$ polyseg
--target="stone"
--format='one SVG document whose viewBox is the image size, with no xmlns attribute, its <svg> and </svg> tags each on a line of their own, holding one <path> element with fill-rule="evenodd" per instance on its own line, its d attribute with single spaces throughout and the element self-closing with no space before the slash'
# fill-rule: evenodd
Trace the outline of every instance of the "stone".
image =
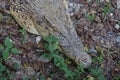
<svg viewBox="0 0 120 80">
<path fill-rule="evenodd" d="M 36 39 L 36 43 L 38 44 L 41 40 L 42 39 L 41 36 L 37 36 Z"/>
<path fill-rule="evenodd" d="M 116 42 L 119 43 L 120 43 L 120 37 L 119 35 L 116 39 Z"/>
<path fill-rule="evenodd" d="M 95 54 L 96 55 L 98 53 L 96 49 L 95 48 L 91 48 L 91 50 L 90 48 L 88 52 L 91 54 Z"/>
<path fill-rule="evenodd" d="M 116 30 L 120 29 L 120 28 L 119 24 L 116 24 L 115 27 L 115 29 L 118 29 Z"/>
<path fill-rule="evenodd" d="M 117 0 L 117 7 L 119 10 L 120 6 L 120 0 Z"/>
</svg>

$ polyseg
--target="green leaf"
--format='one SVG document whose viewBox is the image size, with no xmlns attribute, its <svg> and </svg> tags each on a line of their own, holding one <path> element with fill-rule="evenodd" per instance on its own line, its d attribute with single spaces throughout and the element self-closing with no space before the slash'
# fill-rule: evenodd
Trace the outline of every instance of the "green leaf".
<svg viewBox="0 0 120 80">
<path fill-rule="evenodd" d="M 100 74 L 102 75 L 98 76 L 98 80 L 107 80 L 104 75 Z"/>
<path fill-rule="evenodd" d="M 61 57 L 57 55 L 54 55 L 54 64 L 58 67 L 60 68 L 62 64 L 63 67 L 65 63 L 64 62 L 64 58 Z"/>
<path fill-rule="evenodd" d="M 54 52 L 53 45 L 50 43 L 49 42 L 48 49 L 50 52 L 51 53 L 53 53 Z"/>
<path fill-rule="evenodd" d="M 9 80 L 7 78 L 3 77 L 1 78 L 0 76 L 0 80 Z"/>
<path fill-rule="evenodd" d="M 13 66 L 14 69 L 17 70 L 21 68 L 21 65 L 18 63 L 14 63 Z"/>
<path fill-rule="evenodd" d="M 0 45 L 0 50 L 3 50 L 4 48 L 4 46 Z"/>
<path fill-rule="evenodd" d="M 84 70 L 84 67 L 82 63 L 81 62 L 77 68 L 77 71 L 82 73 L 86 72 Z"/>
<path fill-rule="evenodd" d="M 88 3 L 92 1 L 93 0 L 87 0 Z"/>
<path fill-rule="evenodd" d="M 7 69 L 6 72 L 8 74 L 10 74 L 10 70 Z"/>
<path fill-rule="evenodd" d="M 95 15 L 94 14 L 90 14 L 88 15 L 87 16 L 88 20 L 93 21 L 95 20 Z"/>
<path fill-rule="evenodd" d="M 29 80 L 29 79 L 26 75 L 22 77 L 22 80 Z"/>
<path fill-rule="evenodd" d="M 3 17 L 1 13 L 0 14 L 0 22 L 3 18 Z"/>
<path fill-rule="evenodd" d="M 55 43 L 53 46 L 54 51 L 58 49 L 59 49 L 58 43 Z"/>
<path fill-rule="evenodd" d="M 12 48 L 11 51 L 12 53 L 16 54 L 20 51 L 16 48 Z"/>
<path fill-rule="evenodd" d="M 13 47 L 13 42 L 11 42 L 8 36 L 5 40 L 4 44 L 8 49 L 9 47 L 9 49 Z"/>
<path fill-rule="evenodd" d="M 39 57 L 43 59 L 48 59 L 49 62 L 53 57 L 53 55 L 51 54 L 44 53 L 44 54 Z"/>
<path fill-rule="evenodd" d="M 43 75 L 40 75 L 40 80 L 45 80 L 45 79 Z"/>
<path fill-rule="evenodd" d="M 42 38 L 49 43 L 51 42 L 54 43 L 58 42 L 58 38 L 54 37 L 56 36 L 50 35 L 49 36 Z"/>
<path fill-rule="evenodd" d="M 3 59 L 7 59 L 9 56 L 9 49 L 5 49 L 3 52 L 2 57 L 3 55 Z"/>
<path fill-rule="evenodd" d="M 111 8 L 111 4 L 110 3 L 106 3 L 108 4 L 103 8 L 103 12 L 106 14 L 110 12 Z"/>
<path fill-rule="evenodd" d="M 101 72 L 103 72 L 101 68 L 90 68 L 90 73 L 95 77 L 97 77 L 103 73 Z"/>
<path fill-rule="evenodd" d="M 0 64 L 0 72 L 1 72 L 5 71 L 6 67 L 1 63 Z"/>
</svg>

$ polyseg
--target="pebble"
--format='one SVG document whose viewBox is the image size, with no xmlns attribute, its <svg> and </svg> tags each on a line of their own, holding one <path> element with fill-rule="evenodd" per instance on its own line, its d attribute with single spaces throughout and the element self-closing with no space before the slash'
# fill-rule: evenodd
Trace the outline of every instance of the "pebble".
<svg viewBox="0 0 120 80">
<path fill-rule="evenodd" d="M 67 1 L 68 5 L 68 11 L 71 17 L 72 16 L 74 16 L 72 15 L 78 12 L 81 5 L 79 4 L 77 4 L 73 2 Z"/>
<path fill-rule="evenodd" d="M 120 37 L 119 35 L 116 39 L 116 42 L 119 43 L 120 43 Z"/>
<path fill-rule="evenodd" d="M 38 44 L 41 40 L 41 36 L 37 36 L 36 39 L 36 43 Z"/>
<path fill-rule="evenodd" d="M 102 22 L 101 18 L 98 16 L 96 16 L 95 21 L 102 24 L 101 22 Z M 102 26 L 104 26 L 103 24 Z"/>
<path fill-rule="evenodd" d="M 117 30 L 120 29 L 120 27 L 117 23 L 115 26 L 115 30 L 116 28 Z"/>
<path fill-rule="evenodd" d="M 117 0 L 117 7 L 119 10 L 120 6 L 120 0 Z"/>
<path fill-rule="evenodd" d="M 106 2 L 110 2 L 110 0 L 106 0 Z"/>
<path fill-rule="evenodd" d="M 95 54 L 96 55 L 97 54 L 97 50 L 95 48 L 91 48 L 90 50 L 89 48 L 89 53 L 91 54 Z"/>
</svg>

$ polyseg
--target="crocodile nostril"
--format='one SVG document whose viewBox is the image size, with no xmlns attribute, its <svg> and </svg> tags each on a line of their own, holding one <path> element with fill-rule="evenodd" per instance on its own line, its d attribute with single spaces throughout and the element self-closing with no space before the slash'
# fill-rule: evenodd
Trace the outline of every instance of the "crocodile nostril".
<svg viewBox="0 0 120 80">
<path fill-rule="evenodd" d="M 87 62 L 87 58 L 83 58 L 81 59 L 83 62 Z"/>
</svg>

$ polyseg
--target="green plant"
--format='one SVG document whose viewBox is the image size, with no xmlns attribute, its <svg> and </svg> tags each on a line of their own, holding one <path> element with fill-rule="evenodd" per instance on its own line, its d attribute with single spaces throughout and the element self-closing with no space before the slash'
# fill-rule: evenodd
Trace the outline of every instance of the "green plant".
<svg viewBox="0 0 120 80">
<path fill-rule="evenodd" d="M 40 79 L 38 80 L 45 80 L 44 76 L 42 75 L 40 75 Z"/>
<path fill-rule="evenodd" d="M 7 37 L 4 42 L 4 45 L 0 45 L 0 50 L 2 53 L 2 58 L 5 60 L 9 57 L 10 53 L 16 54 L 20 51 L 18 49 L 14 47 L 13 42 L 9 39 L 11 38 Z"/>
<path fill-rule="evenodd" d="M 106 6 L 102 8 L 103 14 L 102 14 L 104 18 L 103 21 L 104 22 L 107 18 L 107 14 L 110 13 L 111 9 L 111 6 L 112 8 L 110 1 L 109 4 L 108 2 Z"/>
<path fill-rule="evenodd" d="M 80 77 L 82 73 L 84 73 L 85 72 L 83 66 L 83 64 L 81 64 L 78 66 L 77 67 L 73 73 L 74 73 L 74 80 L 80 80 L 81 77 Z"/>
<path fill-rule="evenodd" d="M 95 20 L 95 15 L 93 14 L 88 14 L 87 17 L 88 20 L 93 21 Z"/>
<path fill-rule="evenodd" d="M 71 72 L 68 68 L 67 64 L 65 64 L 65 59 L 62 57 L 58 55 L 60 51 L 60 49 L 58 43 L 58 38 L 55 37 L 51 35 L 50 35 L 47 37 L 42 38 L 47 42 L 45 45 L 45 47 L 48 52 L 49 53 L 45 53 L 40 57 L 44 59 L 46 59 L 44 58 L 48 59 L 48 61 L 52 60 L 53 58 L 55 66 L 59 68 L 59 69 L 64 71 L 66 76 L 71 80 L 73 80 L 73 77 Z"/>
<path fill-rule="evenodd" d="M 12 78 L 13 76 L 10 71 L 11 70 L 7 69 L 7 67 L 2 63 L 6 60 L 7 60 L 10 54 L 11 53 L 15 54 L 19 52 L 19 50 L 18 49 L 14 47 L 13 43 L 9 38 L 8 36 L 4 41 L 4 42 L 3 46 L 1 43 L 0 46 L 0 53 L 1 51 L 0 58 L 0 80 L 7 80 Z"/>
<path fill-rule="evenodd" d="M 102 64 L 104 59 L 103 56 L 104 58 L 104 52 L 102 48 L 97 46 L 95 47 L 97 51 L 99 54 L 100 55 L 98 55 L 92 59 L 92 61 L 95 65 L 95 63 L 100 64 Z"/>
<path fill-rule="evenodd" d="M 26 35 L 27 33 L 25 28 L 20 29 L 19 31 L 22 35 L 23 36 L 22 43 L 26 43 L 24 42 L 28 39 L 26 39 Z"/>
<path fill-rule="evenodd" d="M 93 63 L 96 64 L 94 63 L 101 64 L 103 63 L 103 56 L 101 55 L 98 56 L 92 59 Z"/>
<path fill-rule="evenodd" d="M 115 75 L 114 80 L 120 80 L 120 76 L 116 76 Z"/>
<path fill-rule="evenodd" d="M 25 74 L 23 77 L 22 75 L 22 80 L 30 80 Z"/>
<path fill-rule="evenodd" d="M 0 14 L 0 22 L 3 18 L 3 17 L 1 13 Z"/>
<path fill-rule="evenodd" d="M 102 68 L 98 67 L 100 68 L 90 68 L 90 72 L 93 77 L 97 80 L 107 80 L 103 74 L 103 72 Z"/>
<path fill-rule="evenodd" d="M 97 0 L 98 3 L 105 1 L 103 0 Z"/>
</svg>

